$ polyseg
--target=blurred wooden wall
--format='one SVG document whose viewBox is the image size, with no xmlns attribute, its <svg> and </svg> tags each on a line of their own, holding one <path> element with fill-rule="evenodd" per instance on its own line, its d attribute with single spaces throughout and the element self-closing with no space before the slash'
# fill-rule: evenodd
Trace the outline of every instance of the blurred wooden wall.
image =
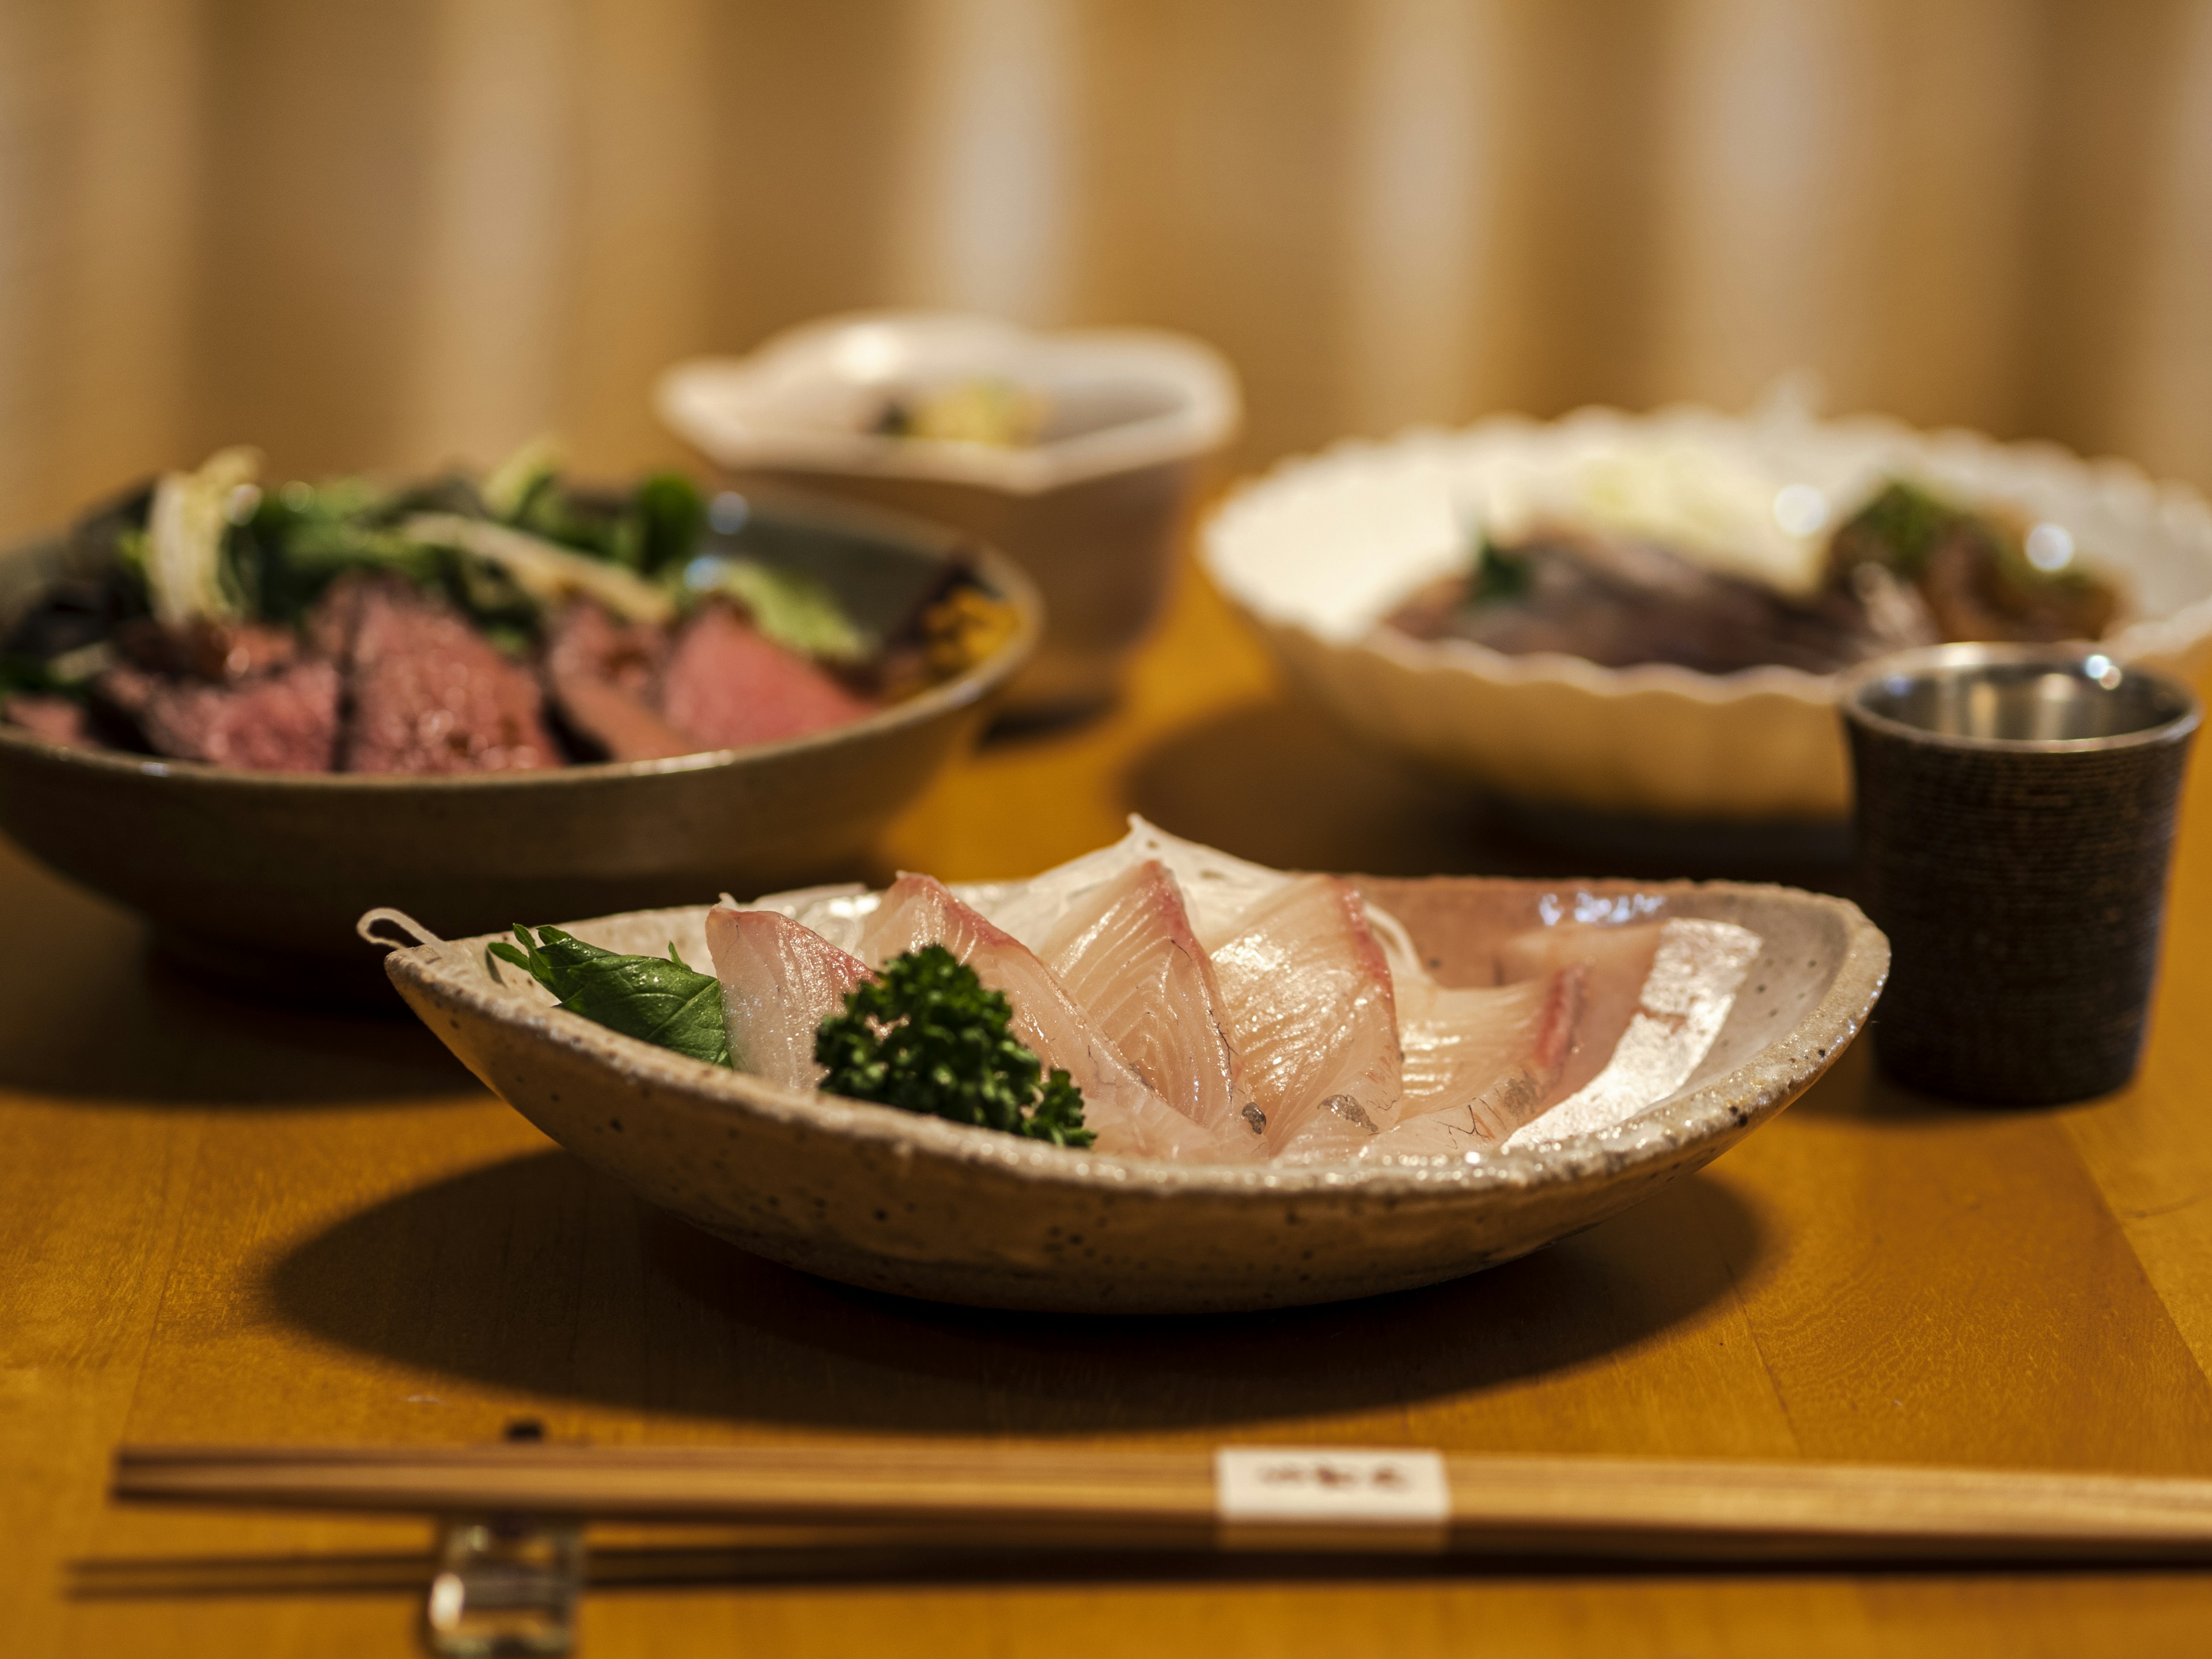
<svg viewBox="0 0 2212 1659">
<path fill-rule="evenodd" d="M 1692 398 L 1741 404 L 1796 365 L 1819 370 L 1831 404 L 2053 439 L 2212 483 L 2212 3 L 2187 0 L 0 0 L 0 530 L 16 532 L 131 475 L 250 439 L 289 471 L 412 466 L 558 428 L 586 465 L 616 469 L 674 453 L 646 408 L 650 376 L 682 354 L 744 349 L 777 327 L 840 308 L 910 302 L 975 305 L 1036 321 L 1157 322 L 1212 338 L 1243 369 L 1252 409 L 1246 461 L 1409 422 Z"/>
</svg>

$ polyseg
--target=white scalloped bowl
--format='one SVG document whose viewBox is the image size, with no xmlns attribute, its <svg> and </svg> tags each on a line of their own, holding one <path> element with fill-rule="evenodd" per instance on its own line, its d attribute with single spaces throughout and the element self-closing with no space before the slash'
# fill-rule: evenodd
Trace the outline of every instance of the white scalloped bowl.
<svg viewBox="0 0 2212 1659">
<path fill-rule="evenodd" d="M 2197 678 L 2212 640 L 2212 507 L 2198 492 L 2111 459 L 2090 462 L 2046 444 L 2004 445 L 1968 431 L 1920 432 L 1882 417 L 1741 416 L 1682 406 L 1641 416 L 1589 409 L 1551 423 L 1500 417 L 1455 433 L 1418 429 L 1386 442 L 1346 441 L 1317 456 L 1291 459 L 1230 495 L 1204 526 L 1201 556 L 1216 585 L 1255 623 L 1296 685 L 1359 737 L 1431 768 L 1524 800 L 1603 813 L 1738 823 L 1832 821 L 1848 813 L 1851 790 L 1833 678 L 1775 665 L 1718 677 L 1665 664 L 1614 669 L 1556 653 L 1510 656 L 1462 640 L 1416 641 L 1380 623 L 1413 590 L 1464 561 L 1468 521 L 1536 478 L 1557 479 L 1595 455 L 1687 446 L 1785 483 L 1812 483 L 1847 512 L 1887 473 L 1905 473 L 1965 501 L 2001 503 L 2069 528 L 2086 564 L 2116 580 L 2124 595 L 2121 621 L 2103 643 L 2114 657 Z"/>
</svg>

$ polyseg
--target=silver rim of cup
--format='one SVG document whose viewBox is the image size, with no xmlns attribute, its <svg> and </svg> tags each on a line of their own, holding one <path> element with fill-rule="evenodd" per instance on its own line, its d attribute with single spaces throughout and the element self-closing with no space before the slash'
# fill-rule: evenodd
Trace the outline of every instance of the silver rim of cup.
<svg viewBox="0 0 2212 1659">
<path fill-rule="evenodd" d="M 2156 745 L 2184 739 L 2197 727 L 2203 710 L 2191 689 L 2169 675 L 2123 662 L 2089 643 L 1957 643 L 1908 650 L 1870 660 L 1846 672 L 1838 687 L 1838 707 L 1845 720 L 1893 738 L 1934 746 L 1986 752 L 2069 754 L 2098 752 Z M 1866 705 L 1869 694 L 1899 679 L 1967 678 L 1975 670 L 2036 669 L 2089 679 L 2110 692 L 2133 680 L 2172 711 L 2148 724 L 2126 732 L 2068 738 L 2013 738 L 1941 731 L 1882 713 Z"/>
</svg>

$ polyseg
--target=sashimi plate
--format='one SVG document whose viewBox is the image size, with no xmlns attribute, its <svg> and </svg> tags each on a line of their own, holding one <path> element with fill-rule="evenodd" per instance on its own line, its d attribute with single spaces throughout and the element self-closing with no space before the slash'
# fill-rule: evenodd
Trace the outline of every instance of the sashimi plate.
<svg viewBox="0 0 2212 1659">
<path fill-rule="evenodd" d="M 655 1047 L 560 1009 L 536 983 L 489 956 L 492 938 L 423 942 L 390 951 L 386 968 L 407 1002 L 481 1080 L 563 1146 L 655 1203 L 745 1249 L 802 1270 L 874 1290 L 969 1305 L 1086 1313 L 1224 1312 L 1324 1303 L 1435 1284 L 1499 1263 L 1604 1220 L 1710 1161 L 1802 1093 L 1835 1061 L 1867 1020 L 1887 972 L 1887 941 L 1849 902 L 1779 887 L 1730 884 L 1350 878 L 1363 902 L 1394 931 L 1400 987 L 1425 973 L 1441 988 L 1497 986 L 1508 945 L 1555 928 L 1662 924 L 1668 936 L 1756 938 L 1755 954 L 1732 969 L 1726 997 L 1671 1013 L 1650 988 L 1666 976 L 1663 949 L 1634 1018 L 1661 1050 L 1697 1025 L 1695 1054 L 1655 1097 L 1606 1103 L 1629 1039 L 1582 1091 L 1492 1144 L 1448 1130 L 1376 1139 L 1356 1155 L 1306 1143 L 1304 1156 L 1193 1161 L 1072 1149 L 781 1084 Z M 708 906 L 633 913 L 574 924 L 576 937 L 614 951 L 708 959 Z M 951 890 L 1006 912 L 1006 885 Z M 781 909 L 805 916 L 822 908 L 803 894 Z"/>
</svg>

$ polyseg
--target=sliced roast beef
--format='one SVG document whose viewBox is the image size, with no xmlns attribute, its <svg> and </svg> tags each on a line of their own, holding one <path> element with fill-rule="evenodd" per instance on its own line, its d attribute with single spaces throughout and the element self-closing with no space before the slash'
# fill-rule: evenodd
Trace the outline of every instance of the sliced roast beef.
<svg viewBox="0 0 2212 1659">
<path fill-rule="evenodd" d="M 723 748 L 775 741 L 847 724 L 871 712 L 872 705 L 848 690 L 816 665 L 767 639 L 727 605 L 714 602 L 699 610 L 682 628 L 661 680 L 660 708 L 668 723 L 696 740 L 690 748 Z"/>
<path fill-rule="evenodd" d="M 702 745 L 669 724 L 653 705 L 655 685 L 672 647 L 665 630 L 647 625 L 621 625 L 594 603 L 573 604 L 555 623 L 544 658 L 544 673 L 558 713 L 574 734 L 608 758 L 621 761 L 653 759 L 696 752 Z"/>
<path fill-rule="evenodd" d="M 301 657 L 301 641 L 292 629 L 269 624 L 199 620 L 173 629 L 148 619 L 139 619 L 123 624 L 116 633 L 116 647 L 128 663 L 155 673 L 191 677 L 213 684 L 233 684 L 287 666 Z"/>
<path fill-rule="evenodd" d="M 16 693 L 0 699 L 0 720 L 27 730 L 52 743 L 77 747 L 98 746 L 85 706 L 71 697 L 37 693 Z"/>
<path fill-rule="evenodd" d="M 156 753 L 228 767 L 273 771 L 326 771 L 332 768 L 338 728 L 339 678 L 333 664 L 318 658 L 222 684 L 195 678 L 158 674 L 129 665 L 111 670 L 96 682 L 97 695 L 111 708 L 131 718 Z"/>
<path fill-rule="evenodd" d="M 536 769 L 560 763 L 560 755 L 544 721 L 542 695 L 534 676 L 501 654 L 454 611 L 397 576 L 376 574 L 343 577 L 325 597 L 309 626 L 310 640 L 337 660 L 344 676 L 349 707 L 339 750 L 339 766 L 351 771 L 423 773 Z"/>
</svg>

